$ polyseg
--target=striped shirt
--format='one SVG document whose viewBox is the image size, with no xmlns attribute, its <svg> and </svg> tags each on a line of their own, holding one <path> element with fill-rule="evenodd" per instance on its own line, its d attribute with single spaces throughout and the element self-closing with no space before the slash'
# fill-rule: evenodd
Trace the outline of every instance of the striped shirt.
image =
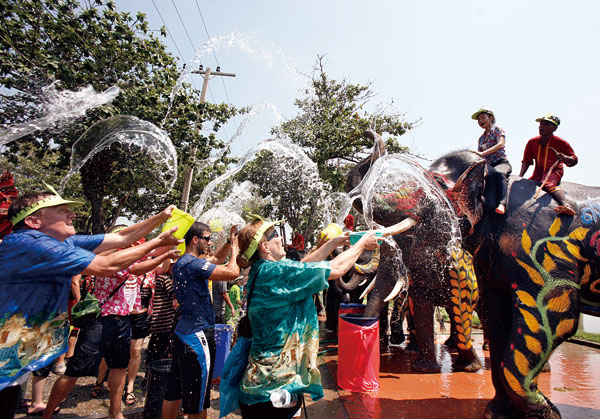
<svg viewBox="0 0 600 419">
<path fill-rule="evenodd" d="M 173 330 L 174 320 L 174 298 L 175 298 L 173 281 L 170 275 L 160 275 L 156 277 L 154 296 L 152 304 L 152 313 L 150 319 L 150 333 L 159 333 L 170 332 Z"/>
</svg>

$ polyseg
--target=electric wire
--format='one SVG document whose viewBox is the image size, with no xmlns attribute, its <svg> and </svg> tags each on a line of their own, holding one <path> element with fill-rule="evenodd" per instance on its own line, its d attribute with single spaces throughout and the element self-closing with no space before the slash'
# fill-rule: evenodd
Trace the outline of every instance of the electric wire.
<svg viewBox="0 0 600 419">
<path fill-rule="evenodd" d="M 172 0 L 172 3 L 178 16 L 181 23 L 185 32 L 195 54 L 196 50 L 196 49 L 194 44 L 190 36 L 186 26 L 176 5 L 174 0 Z M 210 93 L 212 100 L 213 103 L 217 103 L 211 89 L 208 85 L 208 89 Z M 197 88 L 192 78 L 192 82 L 193 82 L 197 90 Z"/>
</svg>

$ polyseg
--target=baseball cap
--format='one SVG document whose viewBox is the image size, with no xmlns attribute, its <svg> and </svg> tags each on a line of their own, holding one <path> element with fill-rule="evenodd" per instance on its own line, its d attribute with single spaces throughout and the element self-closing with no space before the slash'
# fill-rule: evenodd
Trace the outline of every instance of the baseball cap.
<svg viewBox="0 0 600 419">
<path fill-rule="evenodd" d="M 473 120 L 477 120 L 479 115 L 482 113 L 486 113 L 492 116 L 494 116 L 494 115 L 493 111 L 487 108 L 484 108 L 482 107 L 474 113 L 471 117 Z"/>
<path fill-rule="evenodd" d="M 560 118 L 554 115 L 548 114 L 534 120 L 537 122 L 541 122 L 542 120 L 550 122 L 558 126 L 560 125 Z"/>
</svg>

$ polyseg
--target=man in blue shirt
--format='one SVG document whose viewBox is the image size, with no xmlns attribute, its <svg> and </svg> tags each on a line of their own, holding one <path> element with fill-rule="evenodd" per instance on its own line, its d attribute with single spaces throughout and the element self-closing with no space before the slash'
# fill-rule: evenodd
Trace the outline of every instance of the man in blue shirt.
<svg viewBox="0 0 600 419">
<path fill-rule="evenodd" d="M 72 276 L 77 274 L 100 275 L 110 275 L 124 269 L 149 252 L 159 247 L 177 245 L 180 241 L 171 236 L 174 229 L 164 233 L 140 246 L 124 249 L 102 257 L 99 253 L 116 248 L 122 248 L 143 237 L 171 216 L 172 206 L 150 218 L 115 234 L 84 236 L 75 235 L 72 207 L 81 203 L 64 199 L 51 188 L 52 192 L 25 195 L 14 200 L 9 208 L 8 215 L 14 229 L 0 245 L 0 343 L 0 410 L 10 416 L 21 396 L 19 384 L 27 378 L 29 372 L 48 365 L 57 357 L 66 351 L 69 326 L 67 318 L 67 301 Z"/>
<path fill-rule="evenodd" d="M 174 345 L 174 358 L 163 404 L 162 417 L 166 419 L 176 418 L 181 401 L 183 401 L 183 411 L 190 418 L 205 418 L 210 402 L 210 386 L 216 351 L 214 335 L 215 314 L 208 288 L 208 280 L 217 281 L 233 281 L 238 277 L 240 271 L 236 261 L 239 249 L 236 235 L 232 233 L 230 238 L 231 252 L 228 265 L 216 265 L 199 256 L 206 250 L 204 245 L 210 241 L 210 229 L 206 224 L 195 222 L 185 235 L 186 253 L 174 265 L 172 270 L 175 287 L 176 297 L 180 305 L 181 315 L 175 328 Z"/>
</svg>

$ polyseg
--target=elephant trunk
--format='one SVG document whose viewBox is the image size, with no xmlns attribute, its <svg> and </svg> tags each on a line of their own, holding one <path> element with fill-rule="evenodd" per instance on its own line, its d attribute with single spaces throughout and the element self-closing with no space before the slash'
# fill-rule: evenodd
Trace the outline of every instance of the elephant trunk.
<svg viewBox="0 0 600 419">
<path fill-rule="evenodd" d="M 381 263 L 378 270 L 376 283 L 373 289 L 369 294 L 367 305 L 364 314 L 365 317 L 378 317 L 386 304 L 386 300 L 396 297 L 390 295 L 393 291 L 397 292 L 406 287 L 407 281 L 407 271 L 402 258 L 402 252 L 396 243 L 386 239 L 381 246 Z"/>
<path fill-rule="evenodd" d="M 348 281 L 345 281 L 343 277 L 336 279 L 336 284 L 343 290 L 347 291 L 351 291 L 355 289 L 365 280 L 365 276 L 358 273 L 354 272 Z"/>
</svg>

